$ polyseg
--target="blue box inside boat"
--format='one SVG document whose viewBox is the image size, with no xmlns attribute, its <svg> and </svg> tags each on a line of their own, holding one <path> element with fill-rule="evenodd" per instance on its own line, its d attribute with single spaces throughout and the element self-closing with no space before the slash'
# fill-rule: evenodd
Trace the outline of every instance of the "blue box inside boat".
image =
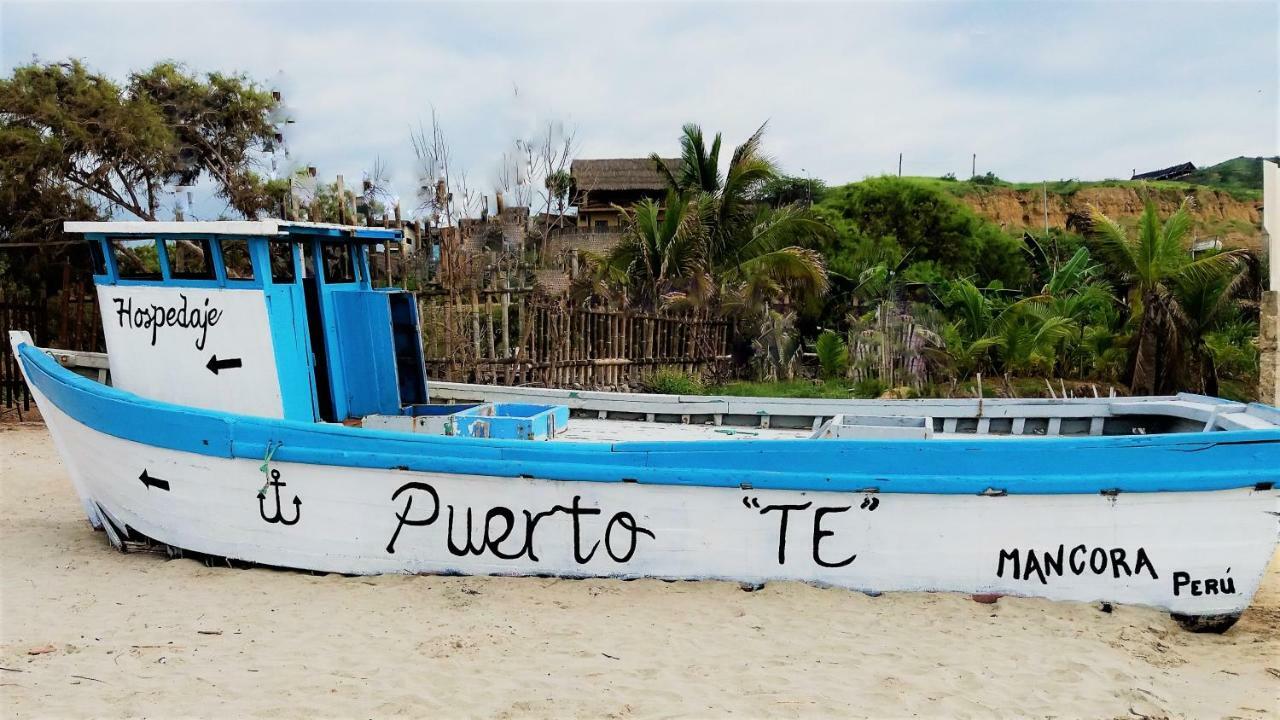
<svg viewBox="0 0 1280 720">
<path fill-rule="evenodd" d="M 567 426 L 569 418 L 568 406 L 554 406 L 516 403 L 484 403 L 451 414 L 453 432 L 444 433 L 465 437 L 541 440 L 549 439 Z"/>
<path fill-rule="evenodd" d="M 568 406 L 515 403 L 472 403 L 468 404 L 416 404 L 403 407 L 400 415 L 369 415 L 362 418 L 362 426 L 366 428 L 402 432 L 465 437 L 540 440 L 550 439 L 567 427 L 569 420 Z"/>
<path fill-rule="evenodd" d="M 422 404 L 403 407 L 402 414 L 413 417 L 440 417 L 452 415 L 463 411 L 478 407 L 481 403 L 470 403 L 466 404 Z"/>
</svg>

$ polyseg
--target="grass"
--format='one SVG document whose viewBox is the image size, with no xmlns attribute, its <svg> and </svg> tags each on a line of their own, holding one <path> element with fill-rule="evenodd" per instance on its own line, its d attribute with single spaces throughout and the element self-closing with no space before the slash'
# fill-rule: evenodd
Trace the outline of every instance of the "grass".
<svg viewBox="0 0 1280 720">
<path fill-rule="evenodd" d="M 849 381 L 823 381 L 799 379 L 773 382 L 739 381 L 706 387 L 703 394 L 755 397 L 814 398 L 827 399 L 848 399 L 857 397 L 853 391 L 853 383 Z"/>
<path fill-rule="evenodd" d="M 856 387 L 854 382 L 848 380 L 832 381 L 798 379 L 772 382 L 738 381 L 703 387 L 701 394 L 749 397 L 811 398 L 820 399 L 868 399 L 881 397 L 883 387 Z M 1011 377 L 1006 384 L 1005 378 L 985 378 L 982 388 L 982 396 L 986 398 L 1007 397 L 1031 398 L 1050 397 L 1044 377 Z M 975 377 L 953 383 L 936 383 L 928 385 L 918 393 L 911 393 L 909 397 L 940 398 L 978 398 L 978 384 Z M 1064 388 L 1073 397 L 1092 397 L 1095 389 L 1104 398 L 1114 386 L 1118 394 L 1127 394 L 1124 388 L 1100 381 L 1078 380 L 1060 380 L 1055 378 L 1052 383 L 1054 395 L 1060 395 Z"/>
</svg>

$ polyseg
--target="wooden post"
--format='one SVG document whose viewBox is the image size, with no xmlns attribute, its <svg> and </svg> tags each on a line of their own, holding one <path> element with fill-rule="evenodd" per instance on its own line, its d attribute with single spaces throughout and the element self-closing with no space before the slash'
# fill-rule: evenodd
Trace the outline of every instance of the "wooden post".
<svg viewBox="0 0 1280 720">
<path fill-rule="evenodd" d="M 58 341 L 65 344 L 61 347 L 74 347 L 69 344 L 68 329 L 68 317 L 71 307 L 70 303 L 73 295 L 71 284 L 71 270 L 69 258 L 64 258 L 61 281 L 62 295 L 62 310 L 59 324 Z"/>
<path fill-rule="evenodd" d="M 337 220 L 337 224 L 345 224 L 344 220 L 346 207 L 344 181 L 343 175 L 339 174 L 336 178 L 337 208 L 338 215 Z"/>
<path fill-rule="evenodd" d="M 491 292 L 486 292 L 485 297 L 485 306 L 486 322 L 488 337 L 488 358 L 491 364 L 497 357 L 495 342 L 495 325 L 493 309 L 493 296 Z"/>
<path fill-rule="evenodd" d="M 510 285 L 509 278 L 504 274 L 502 280 L 501 310 L 502 318 L 502 341 L 501 345 L 503 358 L 510 358 L 510 353 L 509 332 L 510 328 L 508 315 L 510 308 L 510 294 L 509 289 Z"/>
<path fill-rule="evenodd" d="M 472 337 L 477 360 L 481 353 L 481 330 L 479 314 L 479 301 L 476 289 L 473 285 L 470 289 L 470 296 L 472 327 Z"/>
</svg>

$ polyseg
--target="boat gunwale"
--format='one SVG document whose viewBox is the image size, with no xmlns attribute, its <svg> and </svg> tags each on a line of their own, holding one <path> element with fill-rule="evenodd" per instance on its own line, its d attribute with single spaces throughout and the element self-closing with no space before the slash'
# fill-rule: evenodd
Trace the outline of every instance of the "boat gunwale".
<svg viewBox="0 0 1280 720">
<path fill-rule="evenodd" d="M 1245 488 L 1275 482 L 1278 473 L 1265 467 L 1280 467 L 1280 428 L 1127 436 L 1037 437 L 966 440 L 860 439 L 771 439 L 536 443 L 528 441 L 431 436 L 248 416 L 159 402 L 92 381 L 64 367 L 17 332 L 12 343 L 30 382 L 67 416 L 95 430 L 134 442 L 205 455 L 261 460 L 274 445 L 274 460 L 322 465 L 540 479 L 812 491 L 965 494 L 1073 494 L 1108 492 L 1183 492 Z M 850 472 L 850 465 L 873 456 L 883 465 L 909 460 L 930 461 L 947 472 L 911 472 L 900 464 L 891 472 Z M 1087 457 L 1108 471 L 1085 472 L 1073 454 L 1083 450 L 1107 451 L 1108 458 Z M 1055 466 L 1044 457 L 1058 458 L 1057 473 L 1020 468 L 1020 464 Z M 1000 464 L 978 470 L 966 466 L 984 462 Z"/>
</svg>

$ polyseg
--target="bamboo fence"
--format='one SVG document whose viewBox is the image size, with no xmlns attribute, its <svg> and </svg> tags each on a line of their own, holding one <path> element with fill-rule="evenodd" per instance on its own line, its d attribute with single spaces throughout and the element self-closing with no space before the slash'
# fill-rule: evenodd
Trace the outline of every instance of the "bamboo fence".
<svg viewBox="0 0 1280 720">
<path fill-rule="evenodd" d="M 723 373 L 730 362 L 731 323 L 695 315 L 671 315 L 583 306 L 564 298 L 550 298 L 525 290 L 487 289 L 419 297 L 427 372 L 430 379 L 491 384 L 627 390 L 641 386 L 646 378 L 664 369 L 694 374 Z"/>
</svg>

